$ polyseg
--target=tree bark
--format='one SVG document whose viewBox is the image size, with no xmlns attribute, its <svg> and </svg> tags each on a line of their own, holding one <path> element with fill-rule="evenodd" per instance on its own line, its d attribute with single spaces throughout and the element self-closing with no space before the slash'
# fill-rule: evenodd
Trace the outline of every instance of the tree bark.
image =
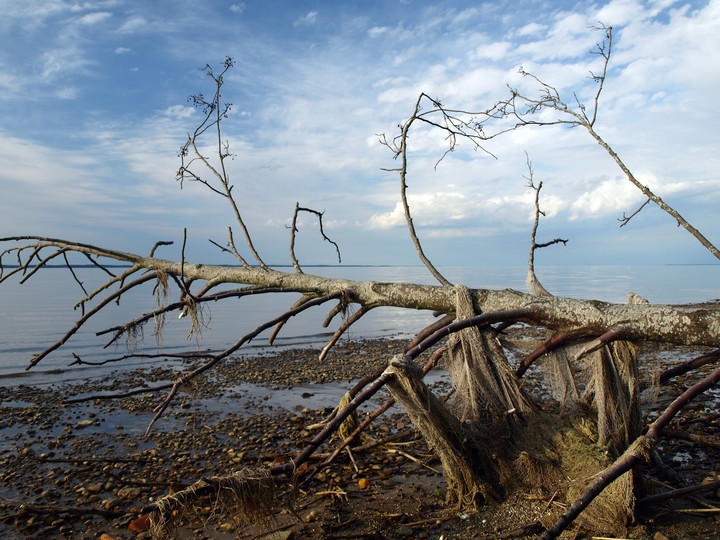
<svg viewBox="0 0 720 540">
<path fill-rule="evenodd" d="M 540 297 L 508 289 L 503 290 L 471 289 L 475 307 L 482 313 L 528 308 L 532 308 L 532 315 L 526 322 L 547 327 L 570 336 L 599 336 L 615 328 L 622 327 L 624 339 L 656 341 L 682 345 L 700 345 L 717 346 L 720 339 L 720 304 L 694 306 L 644 305 L 616 304 L 598 301 L 556 297 Z M 340 290 L 347 291 L 352 301 L 369 307 L 390 306 L 455 313 L 455 292 L 453 287 L 400 283 L 389 283 L 328 278 L 307 274 L 292 274 L 275 270 L 184 263 L 111 250 L 58 240 L 29 237 L 0 238 L 0 242 L 28 238 L 39 240 L 37 247 L 67 248 L 76 251 L 130 263 L 142 268 L 159 271 L 191 280 L 205 280 L 211 286 L 223 283 L 233 283 L 290 289 L 314 296 L 319 296 Z"/>
</svg>

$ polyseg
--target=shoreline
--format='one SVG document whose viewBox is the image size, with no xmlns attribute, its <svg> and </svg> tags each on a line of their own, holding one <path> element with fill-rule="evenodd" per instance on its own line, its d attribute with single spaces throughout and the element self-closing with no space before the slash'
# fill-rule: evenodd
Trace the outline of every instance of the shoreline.
<svg viewBox="0 0 720 540">
<path fill-rule="evenodd" d="M 317 348 L 283 350 L 274 355 L 232 358 L 179 395 L 145 441 L 143 435 L 156 409 L 167 393 L 144 393 L 136 397 L 59 405 L 64 397 L 154 385 L 173 378 L 173 371 L 160 367 L 117 373 L 98 380 L 39 388 L 24 386 L 0 387 L 0 496 L 0 534 L 5 538 L 98 538 L 104 533 L 116 539 L 148 536 L 128 528 L 145 504 L 203 478 L 245 468 L 262 469 L 285 462 L 301 450 L 312 433 L 305 427 L 322 421 L 358 377 L 369 373 L 401 350 L 405 342 L 392 338 L 340 342 L 322 365 L 317 363 Z M 540 499 L 526 500 L 517 495 L 499 507 L 463 517 L 454 514 L 444 504 L 445 482 L 423 441 L 410 436 L 398 447 L 354 455 L 317 474 L 309 484 L 298 487 L 283 479 L 279 487 L 283 495 L 277 510 L 275 528 L 292 531 L 296 538 L 318 538 L 347 534 L 426 538 L 439 536 L 492 534 L 542 519 L 551 505 Z M 210 509 L 201 508 L 198 520 L 186 523 L 180 531 L 188 538 L 254 538 L 263 535 L 260 528 L 242 526 Z M 689 479 L 720 472 L 712 469 L 720 454 L 682 443 L 665 443 L 665 455 L 690 454 L 683 463 L 673 463 Z M 395 407 L 370 426 L 368 434 L 376 440 L 411 428 L 404 413 Z M 687 515 L 680 527 L 718 526 L 712 519 L 689 523 Z M 293 491 L 297 497 L 295 510 L 302 522 L 283 506 Z M 441 394 L 449 388 L 441 375 L 435 381 Z M 387 396 L 383 393 L 366 410 L 377 407 Z M 687 412 L 698 415 L 710 407 L 695 407 Z M 672 522 L 663 531 L 669 536 L 678 524 Z M 537 391 L 537 373 L 528 382 Z M 327 454 L 330 448 L 324 446 L 317 454 Z M 360 488 L 360 479 L 366 479 L 368 486 Z"/>
</svg>

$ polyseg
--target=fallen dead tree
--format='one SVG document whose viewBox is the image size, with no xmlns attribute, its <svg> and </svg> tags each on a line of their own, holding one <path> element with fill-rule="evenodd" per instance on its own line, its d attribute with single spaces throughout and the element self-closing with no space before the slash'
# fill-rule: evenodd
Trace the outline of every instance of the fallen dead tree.
<svg viewBox="0 0 720 540">
<path fill-rule="evenodd" d="M 456 140 L 467 140 L 478 146 L 508 129 L 491 134 L 485 126 L 496 118 L 516 120 L 511 130 L 539 124 L 531 116 L 547 108 L 572 117 L 569 123 L 585 127 L 626 171 L 620 159 L 593 130 L 601 84 L 590 116 L 584 107 L 567 107 L 554 88 L 540 81 L 541 98 L 529 99 L 512 90 L 511 98 L 481 113 L 451 110 L 421 93 L 412 115 L 396 138 L 383 140 L 400 162 L 401 197 L 411 237 L 422 261 L 439 282 L 439 286 L 323 278 L 303 272 L 293 251 L 298 212 L 310 212 L 318 217 L 323 238 L 322 213 L 296 205 L 291 230 L 290 254 L 295 272 L 274 271 L 263 262 L 237 207 L 223 163 L 229 157 L 218 130 L 228 108 L 219 101 L 223 74 L 233 66 L 229 59 L 219 75 L 206 68 L 215 84 L 214 98 L 195 97 L 195 103 L 207 116 L 182 147 L 179 180 L 202 183 L 229 202 L 253 259 L 253 265 L 239 253 L 230 227 L 225 252 L 234 256 L 241 266 L 214 266 L 186 261 L 183 249 L 178 260 L 159 259 L 154 252 L 168 243 L 158 242 L 146 256 L 55 238 L 20 236 L 0 239 L 7 246 L 0 257 L 0 263 L 16 262 L 15 268 L 3 267 L 0 282 L 20 275 L 23 283 L 52 261 L 61 260 L 73 271 L 69 254 L 80 255 L 111 275 L 106 282 L 80 299 L 81 316 L 61 339 L 32 358 L 28 370 L 65 344 L 88 321 L 108 305 L 144 283 L 153 282 L 161 291 L 177 290 L 177 300 L 110 329 L 108 345 L 135 333 L 147 322 L 174 311 L 188 317 L 193 331 L 202 326 L 201 307 L 204 303 L 252 295 L 293 293 L 302 295 L 286 312 L 266 321 L 222 351 L 195 355 L 203 362 L 166 383 L 116 393 L 66 399 L 67 403 L 129 397 L 152 392 L 166 392 L 147 433 L 184 386 L 224 361 L 261 332 L 275 327 L 271 341 L 289 319 L 319 305 L 328 308 L 326 323 L 352 308 L 356 310 L 340 327 L 320 355 L 327 355 L 335 342 L 353 324 L 380 305 L 431 311 L 445 315 L 400 356 L 366 378 L 297 456 L 266 471 L 248 470 L 200 479 L 190 487 L 156 501 L 143 509 L 159 535 L 171 528 L 173 520 L 199 500 L 208 500 L 251 521 L 272 513 L 276 476 L 295 478 L 302 465 L 356 412 L 358 406 L 386 386 L 439 458 L 448 487 L 447 504 L 470 510 L 507 498 L 513 491 L 532 489 L 563 493 L 566 501 L 578 499 L 554 525 L 548 523 L 544 538 L 555 537 L 577 518 L 591 529 L 622 531 L 635 517 L 636 502 L 643 495 L 640 468 L 666 424 L 685 404 L 718 381 L 717 372 L 683 393 L 643 435 L 637 348 L 639 342 L 718 347 L 720 339 L 720 309 L 714 304 L 691 306 L 652 305 L 632 294 L 624 304 L 556 297 L 545 289 L 534 274 L 534 251 L 565 240 L 537 243 L 541 183 L 534 185 L 529 159 L 529 187 L 535 190 L 536 219 L 531 238 L 528 291 L 473 289 L 451 283 L 429 262 L 414 228 L 405 191 L 408 156 L 407 138 L 412 126 L 426 124 L 445 133 L 453 150 Z M 423 382 L 417 356 L 443 340 L 444 354 L 439 361 L 452 377 L 454 392 L 448 401 L 438 398 Z M 547 341 L 514 367 L 508 359 L 501 331 L 518 323 L 545 330 Z M 535 361 L 542 361 L 559 410 L 550 411 L 524 390 L 522 377 Z M 217 128 L 219 149 L 215 165 L 201 152 L 198 140 L 211 128 Z M 717 353 L 677 368 L 685 373 L 717 360 Z M 669 213 L 704 245 L 709 241 L 673 211 Z M 599 49 L 607 67 L 610 56 L 611 31 L 603 28 L 609 44 Z M 129 267 L 116 276 L 108 267 L 107 261 L 127 263 Z M 652 194 L 647 196 L 663 208 L 668 206 Z M 659 376 L 658 385 L 677 372 Z M 362 429 L 355 424 L 345 434 Z"/>
</svg>

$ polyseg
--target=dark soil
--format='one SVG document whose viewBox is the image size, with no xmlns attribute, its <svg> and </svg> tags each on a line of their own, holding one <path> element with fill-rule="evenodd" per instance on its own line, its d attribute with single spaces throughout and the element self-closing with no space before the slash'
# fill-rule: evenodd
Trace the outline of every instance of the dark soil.
<svg viewBox="0 0 720 540">
<path fill-rule="evenodd" d="M 318 430 L 311 427 L 325 419 L 359 375 L 368 375 L 402 350 L 403 343 L 390 339 L 342 343 L 318 366 L 316 350 L 284 351 L 276 355 L 232 359 L 178 395 L 146 440 L 143 434 L 167 392 L 151 393 L 152 387 L 173 378 L 171 368 L 117 373 L 105 379 L 43 388 L 20 386 L 0 389 L 0 538 L 120 538 L 147 537 L 149 532 L 129 529 L 144 505 L 209 475 L 221 475 L 244 468 L 260 470 L 289 461 Z M 368 428 L 366 442 L 403 434 L 397 439 L 369 450 L 354 449 L 323 469 L 318 465 L 338 443 L 335 439 L 318 449 L 310 464 L 293 479 L 278 478 L 276 511 L 267 524 L 246 526 L 211 505 L 197 507 L 194 517 L 178 516 L 172 538 L 500 538 L 514 531 L 517 538 L 534 538 L 572 503 L 550 493 L 516 493 L 501 505 L 467 513 L 444 505 L 445 485 L 438 462 L 395 406 Z M 664 440 L 659 452 L 669 469 L 647 468 L 648 490 L 654 492 L 720 479 L 720 420 L 717 415 L 719 395 L 716 388 L 681 413 L 671 427 L 682 432 L 709 437 L 715 446 L 678 438 Z M 641 507 L 641 520 L 631 528 L 627 538 L 720 538 L 720 490 L 690 498 L 674 499 L 653 507 Z M 690 356 L 691 350 L 651 348 L 644 353 L 648 373 Z M 666 387 L 646 410 L 651 421 L 684 386 L 699 378 L 695 373 Z M 146 386 L 148 391 L 135 397 L 61 405 L 62 401 L 74 396 L 106 394 Z M 544 399 L 537 368 L 529 373 L 528 388 Z M 450 390 L 446 378 L 436 375 L 431 378 L 438 394 Z M 368 414 L 389 397 L 382 391 L 359 415 Z M 568 538 L 593 538 L 579 529 L 571 529 Z M 554 406 L 545 398 L 544 407 Z"/>
</svg>

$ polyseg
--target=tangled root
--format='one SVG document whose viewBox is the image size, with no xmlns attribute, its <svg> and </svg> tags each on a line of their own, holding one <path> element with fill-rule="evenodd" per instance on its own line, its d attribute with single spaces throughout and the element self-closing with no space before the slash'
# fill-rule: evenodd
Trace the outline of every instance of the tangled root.
<svg viewBox="0 0 720 540">
<path fill-rule="evenodd" d="M 177 517 L 190 518 L 197 513 L 197 509 L 200 504 L 204 506 L 210 505 L 215 513 L 219 513 L 233 517 L 240 522 L 246 524 L 259 522 L 263 525 L 271 525 L 275 512 L 275 480 L 269 473 L 245 469 L 226 476 L 205 478 L 174 494 L 168 495 L 157 501 L 155 508 L 150 515 L 152 537 L 161 538 L 169 537 L 172 530 L 172 520 Z"/>
</svg>

